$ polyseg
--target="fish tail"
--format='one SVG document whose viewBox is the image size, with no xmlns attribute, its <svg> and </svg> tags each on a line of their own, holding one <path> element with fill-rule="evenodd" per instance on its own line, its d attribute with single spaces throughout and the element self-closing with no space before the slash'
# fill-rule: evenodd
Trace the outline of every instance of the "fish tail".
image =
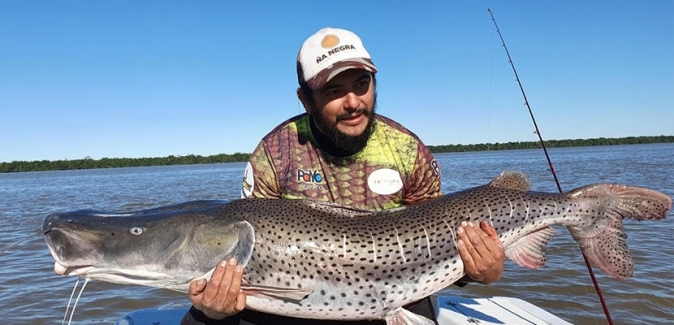
<svg viewBox="0 0 674 325">
<path fill-rule="evenodd" d="M 566 227 L 580 246 L 582 251 L 595 267 L 597 267 L 613 278 L 624 280 L 633 275 L 633 264 L 626 242 L 627 236 L 625 232 L 622 219 L 631 218 L 639 221 L 664 219 L 671 206 L 672 201 L 670 197 L 660 192 L 648 189 L 615 184 L 598 184 L 582 187 L 566 193 L 566 197 L 572 200 L 581 200 L 589 205 L 580 204 L 584 207 L 577 215 L 585 215 L 582 222 Z"/>
</svg>

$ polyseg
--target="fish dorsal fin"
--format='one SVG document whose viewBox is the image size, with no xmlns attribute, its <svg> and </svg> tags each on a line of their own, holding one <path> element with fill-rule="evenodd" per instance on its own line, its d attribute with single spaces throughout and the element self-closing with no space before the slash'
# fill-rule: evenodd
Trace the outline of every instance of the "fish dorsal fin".
<svg viewBox="0 0 674 325">
<path fill-rule="evenodd" d="M 512 244 L 505 248 L 505 253 L 508 258 L 524 268 L 536 269 L 544 265 L 547 261 L 545 250 L 550 239 L 556 234 L 555 230 L 549 227 L 545 227 L 520 238 Z"/>
<path fill-rule="evenodd" d="M 523 172 L 519 171 L 512 170 L 508 170 L 503 172 L 489 183 L 488 186 L 507 189 L 512 189 L 519 190 L 527 192 L 531 190 L 531 183 L 529 178 L 527 174 Z"/>
</svg>

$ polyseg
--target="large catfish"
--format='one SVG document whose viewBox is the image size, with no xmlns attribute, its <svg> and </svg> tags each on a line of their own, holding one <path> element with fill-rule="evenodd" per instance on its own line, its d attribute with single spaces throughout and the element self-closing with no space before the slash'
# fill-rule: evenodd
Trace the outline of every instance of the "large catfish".
<svg viewBox="0 0 674 325">
<path fill-rule="evenodd" d="M 210 277 L 217 262 L 234 257 L 245 266 L 243 289 L 248 293 L 247 308 L 276 314 L 315 319 L 385 319 L 388 324 L 433 324 L 428 319 L 404 310 L 402 306 L 426 297 L 450 285 L 464 275 L 464 267 L 458 253 L 456 231 L 462 221 L 487 221 L 497 230 L 508 258 L 525 267 L 538 268 L 546 263 L 545 247 L 555 232 L 550 226 L 561 225 L 567 228 L 592 264 L 614 278 L 625 279 L 633 275 L 633 263 L 628 251 L 622 219 L 629 218 L 640 220 L 664 219 L 671 206 L 671 198 L 654 190 L 615 184 L 598 184 L 581 187 L 563 194 L 531 192 L 529 178 L 522 172 L 507 171 L 486 185 L 446 195 L 414 205 L 378 212 L 354 210 L 347 207 L 304 200 L 246 199 L 230 201 L 198 201 L 128 213 L 112 213 L 88 210 L 52 214 L 45 219 L 43 229 L 47 244 L 55 260 L 55 272 L 116 283 L 148 285 L 186 292 L 191 280 Z"/>
</svg>

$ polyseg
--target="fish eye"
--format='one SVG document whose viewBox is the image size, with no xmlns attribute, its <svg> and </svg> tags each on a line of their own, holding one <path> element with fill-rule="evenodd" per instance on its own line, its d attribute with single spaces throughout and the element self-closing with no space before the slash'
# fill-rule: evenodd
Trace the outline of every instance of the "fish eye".
<svg viewBox="0 0 674 325">
<path fill-rule="evenodd" d="M 133 235 L 138 235 L 142 234 L 143 230 L 141 227 L 133 227 L 130 229 L 130 233 Z"/>
</svg>

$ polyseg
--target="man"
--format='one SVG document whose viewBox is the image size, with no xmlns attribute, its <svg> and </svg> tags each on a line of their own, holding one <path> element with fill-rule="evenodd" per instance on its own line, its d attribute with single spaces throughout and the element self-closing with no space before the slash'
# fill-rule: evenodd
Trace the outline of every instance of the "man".
<svg viewBox="0 0 674 325">
<path fill-rule="evenodd" d="M 325 28 L 308 38 L 300 49 L 297 62 L 298 88 L 297 95 L 307 112 L 282 123 L 264 137 L 252 154 L 246 169 L 242 189 L 242 197 L 267 197 L 283 199 L 311 199 L 342 204 L 357 208 L 373 210 L 389 209 L 440 196 L 440 169 L 434 157 L 416 135 L 394 121 L 375 113 L 376 101 L 376 68 L 358 36 L 348 30 Z M 189 296 L 194 306 L 183 320 L 183 324 L 320 324 L 345 323 L 291 318 L 245 310 L 246 296 L 240 289 L 244 268 L 233 260 L 224 262 L 217 266 L 209 282 L 202 281 L 191 283 Z M 487 284 L 499 279 L 503 271 L 504 253 L 495 231 L 492 227 L 485 223 L 479 226 L 468 224 L 458 230 L 460 253 L 470 279 Z M 434 320 L 430 298 L 405 307 Z M 378 322 L 347 322 L 374 324 Z"/>
</svg>

